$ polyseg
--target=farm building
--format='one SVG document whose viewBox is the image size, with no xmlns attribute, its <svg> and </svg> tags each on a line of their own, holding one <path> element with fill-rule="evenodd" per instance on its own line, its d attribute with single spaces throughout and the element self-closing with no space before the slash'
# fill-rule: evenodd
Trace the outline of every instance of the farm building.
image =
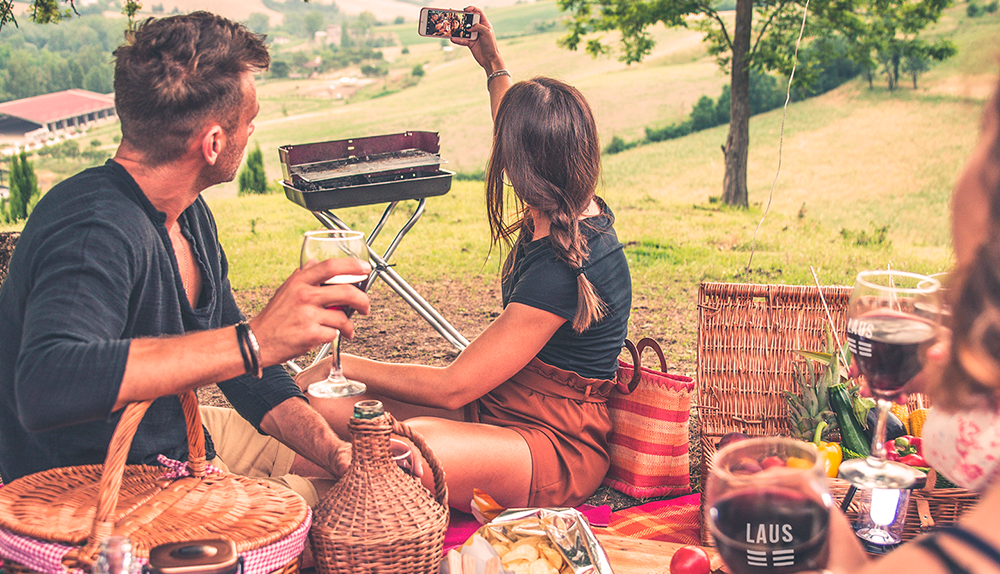
<svg viewBox="0 0 1000 574">
<path fill-rule="evenodd" d="M 21 140 L 25 143 L 37 142 L 53 138 L 65 132 L 72 132 L 89 124 L 106 121 L 111 121 L 117 118 L 113 95 L 100 94 L 80 89 L 69 90 L 0 103 L 0 138 L 9 141 Z"/>
</svg>

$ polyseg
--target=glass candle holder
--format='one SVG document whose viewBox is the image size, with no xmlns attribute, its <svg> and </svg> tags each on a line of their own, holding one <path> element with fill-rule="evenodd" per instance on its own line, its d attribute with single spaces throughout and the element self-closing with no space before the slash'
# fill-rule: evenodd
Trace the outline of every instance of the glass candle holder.
<svg viewBox="0 0 1000 574">
<path fill-rule="evenodd" d="M 858 517 L 855 523 L 854 529 L 858 537 L 869 543 L 880 546 L 886 546 L 895 545 L 901 542 L 910 492 L 909 490 L 882 489 L 864 490 L 858 489 L 857 494 L 857 500 L 859 507 Z"/>
</svg>

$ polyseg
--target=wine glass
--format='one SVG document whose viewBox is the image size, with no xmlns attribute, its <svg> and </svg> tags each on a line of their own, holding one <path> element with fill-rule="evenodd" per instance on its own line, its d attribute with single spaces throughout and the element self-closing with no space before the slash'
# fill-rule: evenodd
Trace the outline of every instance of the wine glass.
<svg viewBox="0 0 1000 574">
<path fill-rule="evenodd" d="M 728 445 L 716 453 L 706 487 L 706 519 L 722 559 L 732 574 L 784 573 L 824 569 L 828 559 L 828 535 L 830 511 L 834 503 L 827 487 L 824 465 L 813 444 L 782 437 L 763 437 L 742 440 Z"/>
<path fill-rule="evenodd" d="M 299 264 L 304 268 L 310 261 L 321 261 L 326 259 L 351 257 L 367 261 L 368 247 L 362 232 L 346 230 L 321 230 L 305 232 Z M 366 385 L 356 381 L 349 380 L 344 376 L 340 361 L 340 334 L 338 329 L 331 343 L 331 371 L 325 380 L 310 384 L 307 390 L 309 394 L 321 398 L 334 398 L 355 396 L 366 392 Z M 335 275 L 324 282 L 328 285 L 353 285 L 363 291 L 367 288 L 368 275 Z M 335 306 L 330 309 L 341 309 L 349 318 L 355 310 L 348 306 Z"/>
<path fill-rule="evenodd" d="M 920 476 L 919 472 L 904 464 L 887 460 L 885 444 L 887 416 L 895 399 L 900 396 L 902 388 L 922 369 L 924 350 L 936 341 L 941 312 L 939 295 L 940 283 L 937 279 L 919 274 L 889 270 L 875 270 L 859 272 L 849 304 L 847 333 L 849 348 L 877 403 L 878 417 L 873 436 L 870 457 L 846 460 L 840 465 L 839 475 L 856 486 L 867 489 L 900 489 L 910 487 Z"/>
</svg>

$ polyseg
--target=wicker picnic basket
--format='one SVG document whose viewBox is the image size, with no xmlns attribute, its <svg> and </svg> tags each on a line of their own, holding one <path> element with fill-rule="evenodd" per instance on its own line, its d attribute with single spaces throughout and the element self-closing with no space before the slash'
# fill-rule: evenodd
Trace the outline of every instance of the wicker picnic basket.
<svg viewBox="0 0 1000 574">
<path fill-rule="evenodd" d="M 796 350 L 824 350 L 831 322 L 838 333 L 845 333 L 848 306 L 852 288 L 839 286 L 795 286 L 704 282 L 700 285 L 697 360 L 697 401 L 701 455 L 700 474 L 703 493 L 719 439 L 726 433 L 737 431 L 752 436 L 789 435 L 787 403 L 781 391 L 799 392 L 793 377 L 795 363 L 805 361 Z M 933 479 L 930 488 L 912 492 L 902 538 L 907 541 L 933 525 L 951 523 L 978 501 L 979 495 L 961 488 L 935 488 Z M 831 493 L 839 503 L 850 489 L 847 481 L 834 478 L 828 482 Z M 702 542 L 707 545 L 712 543 L 708 527 L 702 519 Z M 912 395 L 910 406 L 929 405 L 929 399 Z"/>
<path fill-rule="evenodd" d="M 353 457 L 350 469 L 316 508 L 316 518 L 309 534 L 313 552 L 320 574 L 430 574 L 438 572 L 443 553 L 444 536 L 449 522 L 448 494 L 444 473 L 438 461 L 422 437 L 384 411 L 380 401 L 360 401 L 355 407 L 355 415 L 349 422 L 353 446 Z M 391 458 L 389 438 L 392 433 L 410 440 L 423 456 L 434 478 L 434 496 L 415 478 L 403 472 Z"/>
<path fill-rule="evenodd" d="M 231 539 L 243 559 L 246 573 L 296 574 L 312 514 L 303 498 L 293 492 L 274 484 L 211 470 L 206 463 L 204 437 L 195 392 L 186 392 L 180 396 L 188 430 L 189 476 L 170 477 L 165 467 L 124 464 L 136 430 L 152 400 L 127 405 L 112 437 L 105 464 L 57 468 L 22 477 L 0 489 L 0 552 L 6 574 L 27 572 L 90 571 L 101 541 L 113 535 L 129 537 L 139 562 L 147 561 L 150 549 L 161 544 L 211 538 Z"/>
</svg>

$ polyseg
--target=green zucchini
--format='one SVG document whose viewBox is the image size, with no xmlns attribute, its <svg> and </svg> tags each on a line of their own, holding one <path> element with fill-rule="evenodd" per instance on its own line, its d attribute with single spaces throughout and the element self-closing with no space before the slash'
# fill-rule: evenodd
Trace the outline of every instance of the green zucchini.
<svg viewBox="0 0 1000 574">
<path fill-rule="evenodd" d="M 862 426 L 856 417 L 846 387 L 842 382 L 829 385 L 830 405 L 835 414 L 840 430 L 842 448 L 863 457 L 870 456 L 870 444 L 866 441 Z"/>
</svg>

